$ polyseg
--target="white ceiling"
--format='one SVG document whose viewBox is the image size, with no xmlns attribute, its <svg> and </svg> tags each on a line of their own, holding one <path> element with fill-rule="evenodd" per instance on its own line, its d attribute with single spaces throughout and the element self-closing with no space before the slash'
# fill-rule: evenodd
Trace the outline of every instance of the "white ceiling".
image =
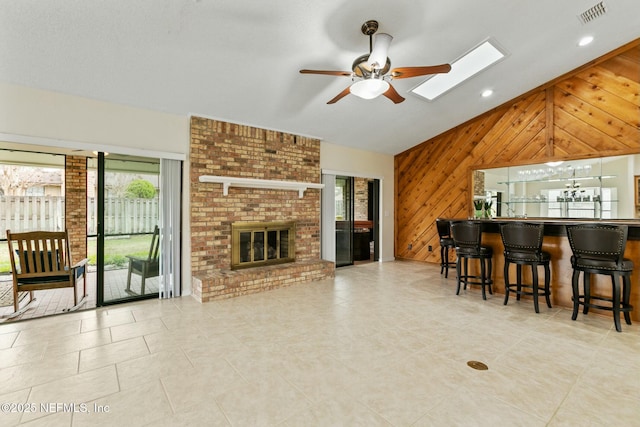
<svg viewBox="0 0 640 427">
<path fill-rule="evenodd" d="M 182 115 L 192 114 L 319 138 L 332 143 L 395 155 L 639 37 L 640 33 L 640 0 L 606 0 L 607 14 L 585 25 L 576 16 L 599 2 L 595 0 L 488 0 L 394 0 L 134 0 L 0 0 L 0 81 Z M 394 36 L 389 53 L 392 67 L 430 65 L 451 62 L 487 38 L 494 38 L 510 56 L 431 103 L 407 92 L 426 77 L 395 80 L 392 84 L 407 101 L 396 105 L 384 97 L 366 101 L 351 94 L 332 106 L 325 103 L 351 84 L 350 78 L 299 74 L 301 68 L 350 71 L 354 58 L 368 52 L 369 40 L 359 31 L 363 21 L 378 19 L 381 31 Z M 579 38 L 590 33 L 596 40 L 586 48 L 576 47 Z M 480 93 L 488 87 L 495 91 L 491 98 L 481 98 Z"/>
</svg>

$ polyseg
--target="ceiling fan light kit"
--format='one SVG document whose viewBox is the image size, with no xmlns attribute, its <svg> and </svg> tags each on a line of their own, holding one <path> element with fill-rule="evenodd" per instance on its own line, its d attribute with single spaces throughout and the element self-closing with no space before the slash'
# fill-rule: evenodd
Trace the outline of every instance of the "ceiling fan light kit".
<svg viewBox="0 0 640 427">
<path fill-rule="evenodd" d="M 352 94 L 364 99 L 373 99 L 383 94 L 388 90 L 390 86 L 388 82 L 382 79 L 378 78 L 372 78 L 360 80 L 352 84 L 349 89 Z"/>
<path fill-rule="evenodd" d="M 394 79 L 415 77 L 449 72 L 452 68 L 448 63 L 434 66 L 404 67 L 391 69 L 391 62 L 388 56 L 389 47 L 393 38 L 390 34 L 382 33 L 376 35 L 374 45 L 373 36 L 378 30 L 378 21 L 370 20 L 364 23 L 361 28 L 362 33 L 369 37 L 369 53 L 360 56 L 352 63 L 352 72 L 344 71 L 310 70 L 306 69 L 299 70 L 303 74 L 314 74 L 338 76 L 350 76 L 354 82 L 326 104 L 333 104 L 350 93 L 364 99 L 374 99 L 382 94 L 396 104 L 406 100 L 393 87 L 389 82 Z"/>
</svg>

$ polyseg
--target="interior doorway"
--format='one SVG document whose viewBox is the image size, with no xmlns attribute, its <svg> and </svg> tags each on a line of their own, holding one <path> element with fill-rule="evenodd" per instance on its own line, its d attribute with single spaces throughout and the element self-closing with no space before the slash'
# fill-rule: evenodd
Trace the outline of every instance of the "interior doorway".
<svg viewBox="0 0 640 427">
<path fill-rule="evenodd" d="M 354 238 L 355 234 L 354 217 L 354 177 L 337 176 L 335 180 L 335 225 L 336 241 L 335 259 L 336 267 L 340 267 L 354 264 L 355 255 L 354 251 L 355 245 Z"/>
<path fill-rule="evenodd" d="M 331 260 L 339 267 L 378 261 L 380 257 L 379 221 L 380 217 L 380 180 L 375 178 L 360 177 L 344 175 L 323 174 L 323 181 L 325 188 L 323 192 L 322 223 L 322 253 L 323 259 Z"/>
</svg>

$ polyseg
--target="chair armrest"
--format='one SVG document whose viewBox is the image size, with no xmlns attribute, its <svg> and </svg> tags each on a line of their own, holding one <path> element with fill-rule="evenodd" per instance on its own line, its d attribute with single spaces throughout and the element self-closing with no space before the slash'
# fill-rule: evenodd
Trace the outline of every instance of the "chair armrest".
<svg viewBox="0 0 640 427">
<path fill-rule="evenodd" d="M 76 263 L 72 266 L 71 265 L 71 269 L 75 269 L 86 265 L 88 261 L 88 258 L 86 258 Z"/>
</svg>

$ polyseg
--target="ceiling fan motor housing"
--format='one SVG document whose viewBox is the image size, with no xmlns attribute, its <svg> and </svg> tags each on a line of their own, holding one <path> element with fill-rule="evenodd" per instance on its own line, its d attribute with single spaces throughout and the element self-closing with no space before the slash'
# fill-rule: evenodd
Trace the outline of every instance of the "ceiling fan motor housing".
<svg viewBox="0 0 640 427">
<path fill-rule="evenodd" d="M 368 59 L 371 54 L 365 54 L 355 59 L 352 65 L 352 70 L 355 76 L 360 77 L 366 78 L 370 78 L 373 71 L 377 75 L 384 75 L 389 71 L 391 67 L 391 63 L 388 57 L 385 65 L 382 69 L 373 70 L 368 63 Z"/>
</svg>

